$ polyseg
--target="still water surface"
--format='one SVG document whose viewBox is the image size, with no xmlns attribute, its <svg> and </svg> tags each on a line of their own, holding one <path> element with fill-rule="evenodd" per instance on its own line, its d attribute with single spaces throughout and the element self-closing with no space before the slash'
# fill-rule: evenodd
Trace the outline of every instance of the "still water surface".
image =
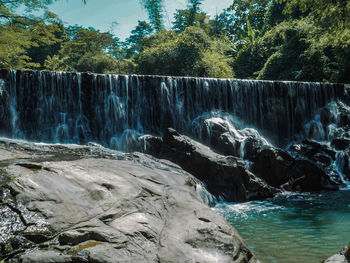
<svg viewBox="0 0 350 263">
<path fill-rule="evenodd" d="M 237 204 L 231 203 L 218 203 L 214 210 L 228 220 L 239 232 L 256 255 L 263 263 L 318 263 L 322 260 L 327 258 L 337 252 L 350 242 L 350 190 L 342 190 L 342 191 L 313 195 L 309 194 L 297 195 L 298 194 L 285 195 L 265 201 L 258 201 Z"/>
</svg>

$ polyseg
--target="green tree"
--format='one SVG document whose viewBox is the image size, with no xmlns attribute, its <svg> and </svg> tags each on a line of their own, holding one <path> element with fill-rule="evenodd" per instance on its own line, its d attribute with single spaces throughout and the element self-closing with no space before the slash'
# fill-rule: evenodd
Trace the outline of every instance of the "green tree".
<svg viewBox="0 0 350 263">
<path fill-rule="evenodd" d="M 31 33 L 31 40 L 32 44 L 30 48 L 27 49 L 26 53 L 31 59 L 32 63 L 37 63 L 40 69 L 44 69 L 44 63 L 47 57 L 57 54 L 61 47 L 62 43 L 66 37 L 65 31 L 64 27 L 54 14 L 48 12 L 44 21 L 33 21 L 26 26 L 26 31 Z"/>
<path fill-rule="evenodd" d="M 105 32 L 101 32 L 93 28 L 85 28 L 77 25 L 73 26 L 69 26 L 66 30 L 68 38 L 65 42 L 63 42 L 61 48 L 56 56 L 49 56 L 45 62 L 46 68 L 51 70 L 58 67 L 59 64 L 62 68 L 59 69 L 73 71 L 81 70 L 93 72 L 96 68 L 100 72 L 100 65 L 108 65 L 104 71 L 110 70 L 112 63 L 106 63 L 111 61 L 112 56 L 118 47 L 119 45 L 119 39 L 114 37 L 111 33 Z M 82 65 L 82 61 L 92 62 L 83 67 Z M 93 57 L 89 60 L 86 56 L 90 56 Z M 106 57 L 102 59 L 103 55 Z"/>
<path fill-rule="evenodd" d="M 213 20 L 210 21 L 210 34 L 213 36 L 219 36 L 224 35 L 228 37 L 231 41 L 234 41 L 235 39 L 236 30 L 234 24 L 234 19 L 235 19 L 225 8 L 221 13 L 215 16 Z"/>
<path fill-rule="evenodd" d="M 147 10 L 150 22 L 153 27 L 157 32 L 163 29 L 163 4 L 163 0 L 140 0 L 145 9 Z"/>
<path fill-rule="evenodd" d="M 34 17 L 32 16 L 28 16 L 28 13 L 41 9 L 45 9 L 46 8 L 48 4 L 52 3 L 52 0 L 15 0 L 17 1 L 9 0 L 0 0 L 0 18 L 10 21 L 21 19 L 29 19 Z M 22 15 L 16 14 L 16 12 L 20 6 L 25 6 L 26 8 L 26 14 Z"/>
<path fill-rule="evenodd" d="M 117 61 L 117 63 L 116 67 L 114 71 L 114 73 L 123 74 L 134 74 L 136 73 L 136 69 L 137 65 L 136 64 L 133 60 L 129 59 L 122 59 L 124 60 Z"/>
<path fill-rule="evenodd" d="M 187 27 L 194 26 L 194 25 L 201 28 L 207 32 L 208 34 L 210 30 L 210 22 L 209 17 L 206 13 L 202 12 L 194 14 L 191 13 L 193 12 L 189 9 L 184 9 L 186 10 L 177 10 L 175 14 L 174 15 L 173 30 L 177 31 L 175 32 L 180 32 L 184 31 Z"/>
<path fill-rule="evenodd" d="M 232 25 L 231 32 L 235 35 L 236 39 L 245 39 L 248 35 L 248 20 L 252 30 L 259 33 L 259 35 L 262 35 L 264 30 L 264 22 L 265 14 L 270 3 L 270 0 L 258 0 L 254 1 L 250 0 L 235 0 L 232 4 L 227 10 L 227 11 L 231 12 L 232 20 Z"/>
<path fill-rule="evenodd" d="M 195 76 L 218 77 L 233 77 L 232 70 L 229 65 L 229 60 L 223 53 L 223 48 L 208 36 L 204 30 L 198 27 L 188 27 L 181 33 L 176 35 L 174 31 L 161 31 L 155 36 L 149 37 L 147 44 L 137 60 L 138 64 L 138 73 L 147 74 L 183 76 Z"/>
<path fill-rule="evenodd" d="M 318 29 L 317 36 L 319 41 L 324 45 L 339 46 L 346 47 L 350 45 L 350 2 L 345 0 L 291 0 L 289 1 L 283 0 L 286 4 L 285 13 L 290 13 L 295 12 L 296 9 L 308 14 L 309 18 L 313 20 Z"/>
<path fill-rule="evenodd" d="M 191 26 L 195 25 L 196 20 L 196 16 L 200 13 L 200 6 L 203 0 L 189 0 L 189 4 L 188 9 L 190 12 L 188 23 L 190 27 Z"/>
<path fill-rule="evenodd" d="M 150 24 L 149 24 L 145 21 L 140 21 L 139 19 L 137 27 L 131 31 L 131 35 L 126 39 L 126 43 L 128 47 L 126 56 L 130 58 L 132 55 L 140 53 L 142 49 L 144 37 L 149 36 L 153 31 L 153 30 Z"/>
<path fill-rule="evenodd" d="M 58 55 L 54 55 L 52 56 L 48 56 L 44 62 L 44 68 L 45 70 L 54 71 L 68 71 L 72 69 L 68 63 L 68 57 L 62 57 Z"/>
<path fill-rule="evenodd" d="M 108 56 L 102 53 L 98 54 L 99 53 L 85 53 L 78 61 L 75 69 L 79 72 L 84 72 L 105 73 L 112 73 L 116 71 L 117 65 L 117 60 L 111 56 Z"/>
<path fill-rule="evenodd" d="M 312 21 L 305 17 L 304 19 L 287 21 L 280 23 L 267 32 L 264 36 L 258 39 L 253 43 L 247 44 L 239 51 L 233 64 L 236 75 L 240 78 L 252 78 L 278 80 L 326 81 L 335 81 L 342 73 L 335 74 L 337 70 L 334 62 L 337 61 L 335 54 L 334 49 L 316 44 L 312 37 L 315 33 L 316 29 Z"/>
<path fill-rule="evenodd" d="M 11 68 L 22 69 L 26 68 L 37 67 L 38 65 L 30 62 L 30 57 L 26 54 L 26 50 L 32 46 L 30 35 L 25 33 L 23 30 L 18 29 L 14 24 L 8 23 L 8 24 L 0 26 L 0 68 Z"/>
<path fill-rule="evenodd" d="M 177 9 L 174 15 L 173 30 L 180 32 L 184 31 L 187 27 L 194 26 L 200 27 L 206 31 L 208 34 L 210 30 L 210 23 L 209 16 L 205 13 L 200 10 L 200 6 L 202 2 L 202 0 L 189 0 L 188 3 L 187 9 Z"/>
<path fill-rule="evenodd" d="M 52 3 L 52 0 L 0 0 L 0 67 L 20 69 L 41 68 L 44 63 L 44 58 L 49 54 L 53 54 L 55 49 L 59 48 L 55 45 L 59 42 L 60 34 L 62 27 L 59 21 L 55 15 L 49 12 L 44 12 L 44 16 L 37 16 L 33 15 L 33 11 L 46 10 L 48 4 Z M 24 12 L 18 13 L 19 7 L 25 7 Z"/>
</svg>

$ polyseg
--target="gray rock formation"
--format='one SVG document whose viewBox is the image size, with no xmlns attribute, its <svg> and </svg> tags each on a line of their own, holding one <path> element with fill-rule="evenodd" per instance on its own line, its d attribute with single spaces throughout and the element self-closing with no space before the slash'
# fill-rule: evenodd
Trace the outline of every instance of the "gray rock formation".
<svg viewBox="0 0 350 263">
<path fill-rule="evenodd" d="M 95 145 L 87 146 L 68 146 L 25 143 L 21 145 L 9 141 L 0 143 L 0 260 L 7 262 L 39 263 L 54 262 L 213 262 L 258 262 L 234 228 L 205 205 L 200 199 L 195 190 L 195 179 L 176 165 L 167 161 L 157 160 L 142 154 L 121 154 Z"/>
<path fill-rule="evenodd" d="M 343 186 L 344 179 L 350 178 L 350 172 L 349 159 L 350 147 L 346 149 L 340 150 L 335 148 L 331 148 L 332 144 L 329 145 L 309 140 L 304 140 L 299 143 L 291 145 L 289 149 L 291 153 L 295 155 L 296 159 L 307 159 L 308 162 L 313 162 L 315 166 L 319 167 L 340 186 Z M 341 140 L 333 140 L 337 143 L 341 143 L 343 139 L 345 143 L 346 141 L 345 137 Z M 341 177 L 344 177 L 342 182 Z"/>
<path fill-rule="evenodd" d="M 216 117 L 208 116 L 206 114 L 198 118 L 192 123 L 194 134 L 194 136 L 207 145 L 216 152 L 220 154 L 234 156 L 246 159 L 253 159 L 258 151 L 263 147 L 270 144 L 254 129 L 250 128 L 241 129 L 241 131 L 235 127 L 235 122 L 231 116 L 225 115 L 220 115 Z"/>
<path fill-rule="evenodd" d="M 349 263 L 350 261 L 350 243 L 348 246 L 343 249 L 338 253 L 332 256 L 326 260 L 325 259 L 324 263 Z"/>
<path fill-rule="evenodd" d="M 162 138 L 148 136 L 140 140 L 146 144 L 144 148 L 146 152 L 155 156 L 155 157 L 169 160 L 181 166 L 186 171 L 205 183 L 208 191 L 214 195 L 219 199 L 232 202 L 265 199 L 274 195 L 278 190 L 269 186 L 261 179 L 257 177 L 246 168 L 244 160 L 233 156 L 226 156 L 220 155 L 214 152 L 209 148 L 185 136 L 181 135 L 173 129 L 169 128 Z"/>
<path fill-rule="evenodd" d="M 265 180 L 268 184 L 277 187 L 287 182 L 291 178 L 295 179 L 300 178 L 295 186 L 300 184 L 302 192 L 304 191 L 338 190 L 340 184 L 334 181 L 323 167 L 315 161 L 313 161 L 305 157 L 294 158 L 286 151 L 274 148 L 266 148 L 259 152 L 252 167 L 253 172 L 258 176 Z"/>
</svg>

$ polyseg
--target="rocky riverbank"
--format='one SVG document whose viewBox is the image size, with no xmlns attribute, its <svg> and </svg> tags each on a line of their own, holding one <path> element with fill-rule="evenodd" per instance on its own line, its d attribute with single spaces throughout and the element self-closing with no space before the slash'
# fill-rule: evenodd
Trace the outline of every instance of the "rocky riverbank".
<svg viewBox="0 0 350 263">
<path fill-rule="evenodd" d="M 234 228 L 204 204 L 195 190 L 198 180 L 171 162 L 156 159 L 143 154 L 123 154 L 94 145 L 85 146 L 37 144 L 5 140 L 0 142 L 0 190 L 0 260 L 11 262 L 142 262 L 258 262 Z"/>
</svg>

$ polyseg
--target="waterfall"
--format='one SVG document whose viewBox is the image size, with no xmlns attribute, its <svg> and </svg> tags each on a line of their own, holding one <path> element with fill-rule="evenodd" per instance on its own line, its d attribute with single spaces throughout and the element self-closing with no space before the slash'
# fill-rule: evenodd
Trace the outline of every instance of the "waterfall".
<svg viewBox="0 0 350 263">
<path fill-rule="evenodd" d="M 173 127 L 183 134 L 192 135 L 191 123 L 200 115 L 218 112 L 231 115 L 246 127 L 255 128 L 277 145 L 284 145 L 296 134 L 302 131 L 305 125 L 317 114 L 318 110 L 334 100 L 342 97 L 346 93 L 344 85 L 340 84 L 269 81 L 177 77 L 122 75 L 104 75 L 85 73 L 77 73 L 0 70 L 1 95 L 0 100 L 5 101 L 0 108 L 0 114 L 7 115 L 0 122 L 0 132 L 9 137 L 38 141 L 72 143 L 83 143 L 94 141 L 104 145 L 120 148 L 124 140 L 144 134 L 160 135 L 168 127 Z"/>
</svg>

